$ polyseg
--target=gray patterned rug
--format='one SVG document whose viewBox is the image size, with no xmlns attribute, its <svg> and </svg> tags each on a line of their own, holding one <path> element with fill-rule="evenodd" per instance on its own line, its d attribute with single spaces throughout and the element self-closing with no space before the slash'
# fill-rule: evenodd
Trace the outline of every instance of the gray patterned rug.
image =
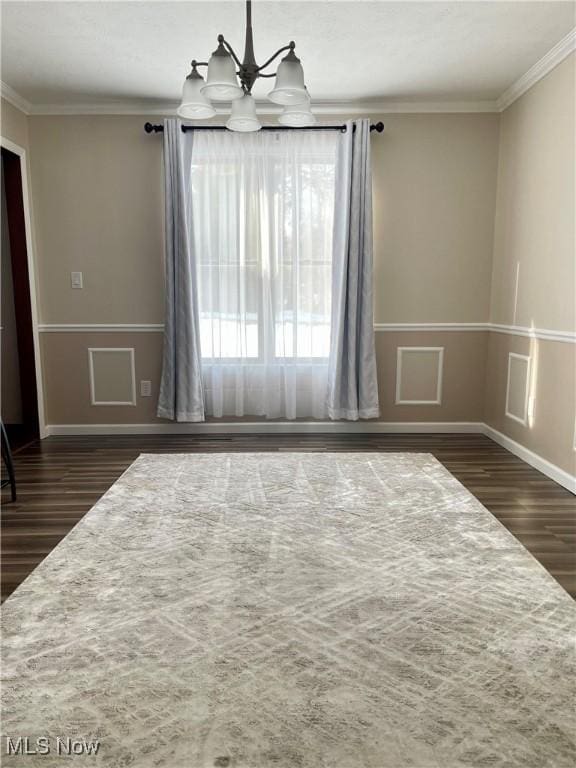
<svg viewBox="0 0 576 768">
<path fill-rule="evenodd" d="M 75 766 L 197 768 L 573 768 L 576 760 L 574 706 L 574 634 L 576 610 L 572 600 L 532 557 L 432 456 L 425 454 L 266 454 L 142 455 L 3 606 L 4 711 L 3 766 Z M 49 754 L 6 755 L 26 747 Z"/>
</svg>

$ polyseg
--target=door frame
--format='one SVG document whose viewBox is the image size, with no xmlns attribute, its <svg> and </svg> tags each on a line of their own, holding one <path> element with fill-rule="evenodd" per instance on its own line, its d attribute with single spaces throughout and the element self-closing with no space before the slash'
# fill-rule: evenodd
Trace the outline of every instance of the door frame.
<svg viewBox="0 0 576 768">
<path fill-rule="evenodd" d="M 47 432 L 45 419 L 43 377 L 40 348 L 38 313 L 38 299 L 36 287 L 36 263 L 32 232 L 32 226 L 31 205 L 28 186 L 29 170 L 26 149 L 0 135 L 0 146 L 20 157 L 20 167 L 22 182 L 22 194 L 24 213 L 25 234 L 28 268 L 30 299 L 32 322 L 34 355 L 38 409 L 39 432 L 41 440 L 47 436 Z"/>
</svg>

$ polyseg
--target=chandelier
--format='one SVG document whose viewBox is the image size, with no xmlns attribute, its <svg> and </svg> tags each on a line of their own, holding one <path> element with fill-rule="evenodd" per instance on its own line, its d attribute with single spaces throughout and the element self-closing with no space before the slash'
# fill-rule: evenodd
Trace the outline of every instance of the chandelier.
<svg viewBox="0 0 576 768">
<path fill-rule="evenodd" d="M 246 0 L 246 28 L 244 56 L 242 63 L 222 34 L 218 35 L 218 46 L 207 62 L 191 61 L 192 69 L 184 82 L 182 100 L 177 112 L 180 117 L 192 120 L 201 120 L 213 117 L 217 112 L 211 102 L 231 102 L 231 113 L 226 125 L 229 130 L 244 132 L 256 131 L 262 128 L 256 112 L 256 103 L 250 91 L 258 78 L 276 78 L 274 87 L 268 94 L 268 99 L 284 108 L 277 119 L 283 126 L 302 127 L 313 125 L 316 121 L 310 107 L 310 97 L 304 82 L 304 74 L 302 66 L 294 51 L 295 45 L 294 41 L 276 51 L 262 66 L 257 65 L 254 52 L 251 18 L 251 0 Z M 281 60 L 276 72 L 268 73 L 262 72 L 286 50 L 286 55 Z M 198 67 L 207 67 L 206 82 L 198 71 Z"/>
</svg>

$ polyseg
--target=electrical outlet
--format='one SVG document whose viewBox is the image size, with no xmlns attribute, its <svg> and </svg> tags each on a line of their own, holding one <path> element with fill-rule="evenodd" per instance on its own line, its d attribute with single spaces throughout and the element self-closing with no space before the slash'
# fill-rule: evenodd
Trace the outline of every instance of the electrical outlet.
<svg viewBox="0 0 576 768">
<path fill-rule="evenodd" d="M 143 397 L 151 397 L 151 380 L 140 380 L 140 395 Z"/>
<path fill-rule="evenodd" d="M 74 289 L 83 289 L 83 272 L 70 272 L 71 280 L 71 287 Z"/>
</svg>

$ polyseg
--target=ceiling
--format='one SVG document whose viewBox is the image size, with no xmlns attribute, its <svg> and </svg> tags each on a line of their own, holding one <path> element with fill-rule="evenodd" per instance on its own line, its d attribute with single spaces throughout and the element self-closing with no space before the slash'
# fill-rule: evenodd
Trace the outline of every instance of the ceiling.
<svg viewBox="0 0 576 768">
<path fill-rule="evenodd" d="M 366 100 L 448 102 L 495 100 L 566 35 L 575 26 L 575 5 L 571 2 L 363 2 L 303 2 L 254 0 L 253 16 L 256 56 L 260 63 L 293 38 L 305 69 L 307 85 L 314 101 L 362 101 Z M 184 2 L 135 0 L 120 2 L 2 2 L 2 81 L 34 106 L 62 105 L 69 108 L 116 104 L 161 107 L 176 103 L 192 57 L 205 60 L 216 45 L 216 35 L 222 31 L 241 57 L 244 34 L 244 2 Z M 257 82 L 254 92 L 257 97 L 264 97 L 273 80 Z"/>
</svg>

